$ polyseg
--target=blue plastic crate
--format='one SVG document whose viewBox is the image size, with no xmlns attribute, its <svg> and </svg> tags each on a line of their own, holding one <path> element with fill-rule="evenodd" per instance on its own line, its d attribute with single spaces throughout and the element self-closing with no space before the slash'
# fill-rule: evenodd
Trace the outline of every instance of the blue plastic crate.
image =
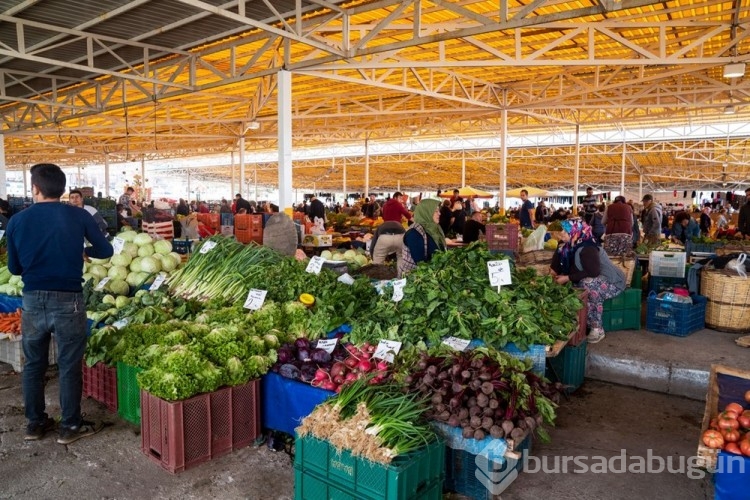
<svg viewBox="0 0 750 500">
<path fill-rule="evenodd" d="M 464 450 L 446 448 L 446 468 L 445 489 L 476 500 L 490 500 L 496 498 L 495 494 L 491 490 L 504 482 L 508 476 L 514 471 L 521 474 L 524 463 L 524 456 L 531 452 L 531 435 L 528 435 L 515 449 L 523 455 L 519 460 L 509 459 L 503 460 L 502 463 L 482 461 L 478 461 L 476 455 Z M 482 463 L 482 469 L 478 470 L 480 466 Z"/>
<path fill-rule="evenodd" d="M 531 359 L 532 363 L 532 371 L 538 375 L 542 375 L 545 373 L 546 363 L 546 350 L 545 346 L 536 344 L 530 345 L 527 351 L 523 351 L 518 347 L 514 343 L 510 342 L 500 349 L 500 350 L 509 354 L 514 357 L 521 359 Z"/>
<path fill-rule="evenodd" d="M 192 252 L 193 241 L 189 239 L 172 239 L 172 247 L 173 251 L 179 254 L 186 254 Z"/>
<path fill-rule="evenodd" d="M 696 252 L 705 253 L 715 254 L 717 249 L 726 243 L 722 241 L 718 241 L 711 243 L 695 243 L 688 239 L 685 247 L 688 260 L 692 253 Z"/>
<path fill-rule="evenodd" d="M 654 332 L 683 337 L 688 335 L 705 327 L 705 314 L 707 299 L 699 295 L 690 295 L 693 300 L 693 304 L 661 300 L 657 299 L 655 295 L 649 295 L 647 306 L 647 330 Z"/>
<path fill-rule="evenodd" d="M 335 392 L 313 387 L 308 384 L 283 377 L 276 373 L 270 372 L 261 378 L 261 398 L 262 424 L 264 428 L 284 432 L 291 435 L 295 435 L 295 430 L 300 424 L 302 419 L 311 413 L 318 404 L 335 395 Z"/>
</svg>

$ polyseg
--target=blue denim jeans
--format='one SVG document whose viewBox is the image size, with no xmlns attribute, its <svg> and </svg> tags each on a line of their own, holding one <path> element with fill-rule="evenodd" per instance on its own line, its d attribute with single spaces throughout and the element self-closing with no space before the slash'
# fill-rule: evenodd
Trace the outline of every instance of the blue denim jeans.
<svg viewBox="0 0 750 500">
<path fill-rule="evenodd" d="M 62 414 L 61 425 L 67 427 L 75 427 L 81 424 L 82 360 L 87 342 L 85 306 L 82 293 L 49 291 L 32 291 L 23 294 L 22 335 L 23 350 L 26 360 L 22 375 L 25 415 L 29 424 L 43 423 L 47 417 L 45 410 L 45 373 L 48 367 L 48 356 L 51 334 L 55 335 L 57 346 L 57 362 L 59 370 L 59 383 L 60 403 Z"/>
</svg>

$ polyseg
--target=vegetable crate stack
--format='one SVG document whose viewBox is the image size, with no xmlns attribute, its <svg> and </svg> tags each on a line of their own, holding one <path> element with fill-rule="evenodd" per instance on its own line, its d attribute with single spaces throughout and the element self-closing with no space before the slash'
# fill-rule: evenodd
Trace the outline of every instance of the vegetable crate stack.
<svg viewBox="0 0 750 500">
<path fill-rule="evenodd" d="M 118 406 L 117 383 L 117 367 L 109 366 L 102 362 L 98 362 L 91 367 L 87 366 L 84 359 L 83 366 L 83 396 L 91 398 L 103 404 L 110 412 L 117 413 Z"/>
<path fill-rule="evenodd" d="M 444 471 L 445 445 L 424 418 L 426 408 L 420 395 L 404 393 L 401 384 L 371 385 L 366 379 L 359 379 L 343 387 L 337 396 L 321 404 L 305 419 L 297 430 L 298 435 L 295 448 L 295 500 L 337 499 L 396 500 L 420 499 L 437 500 L 442 498 Z"/>
<path fill-rule="evenodd" d="M 587 344 L 585 338 L 583 342 L 575 346 L 567 345 L 558 356 L 548 358 L 546 373 L 546 377 L 552 382 L 559 382 L 563 384 L 566 393 L 571 393 L 575 391 L 583 384 L 586 366 Z"/>
<path fill-rule="evenodd" d="M 697 454 L 699 461 L 698 465 L 714 473 L 715 500 L 723 500 L 745 498 L 750 490 L 750 426 L 750 372 L 720 365 L 712 365 L 710 374 L 706 404 Z"/>
<path fill-rule="evenodd" d="M 142 452 L 152 460 L 171 473 L 178 473 L 207 461 L 248 445 L 254 441 L 260 433 L 259 388 L 259 378 L 242 385 L 222 388 L 212 392 L 198 395 L 182 401 L 169 402 L 152 395 L 145 391 L 140 392 L 142 415 L 141 426 Z"/>
<path fill-rule="evenodd" d="M 494 251 L 508 251 L 517 252 L 519 247 L 519 226 L 516 224 L 509 223 L 507 224 L 486 224 L 486 240 L 489 250 Z"/>
<path fill-rule="evenodd" d="M 641 325 L 641 308 L 642 302 L 640 289 L 628 288 L 617 296 L 604 302 L 604 309 L 602 317 L 603 328 L 605 332 L 612 331 L 634 329 L 640 329 Z"/>
<path fill-rule="evenodd" d="M 0 362 L 9 363 L 15 372 L 22 372 L 26 361 L 22 345 L 21 336 L 6 338 L 0 339 Z M 55 365 L 57 362 L 57 353 L 55 341 L 51 339 L 49 348 L 48 361 L 49 365 Z"/>
<path fill-rule="evenodd" d="M 239 243 L 247 244 L 251 241 L 261 245 L 263 241 L 263 218 L 261 214 L 237 214 L 234 218 L 234 231 L 235 237 Z"/>
<path fill-rule="evenodd" d="M 684 337 L 704 328 L 707 302 L 706 298 L 695 294 L 688 297 L 680 297 L 668 292 L 658 296 L 652 292 L 649 296 L 647 302 L 647 329 L 652 332 Z"/>
</svg>

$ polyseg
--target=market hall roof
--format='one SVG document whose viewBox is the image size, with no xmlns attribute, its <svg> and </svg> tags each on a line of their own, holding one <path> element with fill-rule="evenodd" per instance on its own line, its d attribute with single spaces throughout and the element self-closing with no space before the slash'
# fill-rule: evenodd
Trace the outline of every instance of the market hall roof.
<svg viewBox="0 0 750 500">
<path fill-rule="evenodd" d="M 748 84 L 744 78 L 723 79 L 723 66 L 748 60 L 748 6 L 736 1 L 577 0 L 467 1 L 207 0 L 0 0 L 0 107 L 9 169 L 47 160 L 69 165 L 110 160 L 175 158 L 236 150 L 239 135 L 244 133 L 249 151 L 270 151 L 276 147 L 276 75 L 282 68 L 293 72 L 294 148 L 400 141 L 417 138 L 488 137 L 499 135 L 502 110 L 508 110 L 508 133 L 517 136 L 570 135 L 577 125 L 584 131 L 654 129 L 628 146 L 626 183 L 636 185 L 642 177 L 647 188 L 739 184 L 749 179 L 747 161 Z M 461 162 L 467 162 L 467 183 L 493 190 L 499 181 L 497 150 L 478 147 L 458 154 L 445 151 L 372 156 L 371 187 L 393 187 L 398 179 L 404 189 L 459 183 Z M 573 146 L 540 142 L 535 145 L 509 146 L 508 180 L 511 185 L 532 184 L 542 187 L 568 187 L 572 181 Z M 619 186 L 623 139 L 608 142 L 584 144 L 580 183 L 605 187 Z M 295 165 L 295 184 L 330 189 L 341 185 L 341 165 L 323 160 Z M 664 139 L 662 129 L 682 125 L 707 129 L 705 136 Z M 354 188 L 362 155 L 349 158 L 349 185 Z M 275 183 L 274 165 L 263 167 L 261 180 Z M 247 124 L 257 121 L 261 128 L 251 130 Z"/>
</svg>

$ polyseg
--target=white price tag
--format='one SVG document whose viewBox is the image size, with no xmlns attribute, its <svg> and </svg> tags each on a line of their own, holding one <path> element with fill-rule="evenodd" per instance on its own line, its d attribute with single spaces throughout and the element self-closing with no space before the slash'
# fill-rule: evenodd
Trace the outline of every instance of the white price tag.
<svg viewBox="0 0 750 500">
<path fill-rule="evenodd" d="M 159 288 L 165 281 L 167 277 L 165 273 L 159 273 L 155 278 L 149 289 L 150 291 L 154 291 L 159 289 Z"/>
<path fill-rule="evenodd" d="M 406 284 L 406 277 L 398 280 L 393 281 L 393 292 L 392 301 L 398 302 L 404 297 L 403 290 Z"/>
<path fill-rule="evenodd" d="M 120 329 L 128 325 L 130 321 L 130 318 L 124 318 L 122 319 L 117 321 L 112 324 L 112 326 L 118 329 Z"/>
<path fill-rule="evenodd" d="M 201 254 L 205 254 L 207 253 L 214 248 L 217 244 L 215 241 L 207 241 L 201 246 L 200 251 Z"/>
<path fill-rule="evenodd" d="M 487 264 L 490 282 L 491 286 L 495 287 L 503 285 L 510 285 L 512 282 L 509 261 L 507 260 L 498 260 L 496 261 L 488 261 Z"/>
<path fill-rule="evenodd" d="M 344 275 L 339 276 L 338 281 L 348 285 L 353 285 L 355 281 L 354 278 L 347 273 L 342 274 Z"/>
<path fill-rule="evenodd" d="M 317 341 L 316 348 L 325 350 L 329 354 L 333 352 L 338 342 L 337 338 L 332 339 L 320 339 Z"/>
<path fill-rule="evenodd" d="M 469 345 L 471 341 L 469 340 L 456 338 L 451 336 L 452 337 L 448 337 L 441 342 L 446 345 L 447 345 L 455 350 L 463 352 Z"/>
<path fill-rule="evenodd" d="M 243 307 L 247 309 L 254 310 L 259 310 L 263 306 L 267 292 L 266 290 L 251 289 L 248 293 L 247 298 L 245 302 Z"/>
<path fill-rule="evenodd" d="M 319 274 L 322 268 L 325 261 L 326 260 L 319 256 L 312 256 L 306 268 L 306 272 L 314 274 Z"/>
<path fill-rule="evenodd" d="M 114 237 L 112 243 L 112 248 L 113 246 L 114 254 L 116 255 L 120 254 L 122 251 L 124 246 L 125 240 L 119 237 Z"/>
<path fill-rule="evenodd" d="M 402 344 L 401 342 L 388 340 L 381 340 L 378 345 L 372 357 L 382 359 L 390 363 L 393 363 L 396 354 L 400 351 Z"/>
<path fill-rule="evenodd" d="M 109 277 L 104 277 L 97 285 L 94 289 L 96 291 L 102 291 L 111 278 Z"/>
</svg>

